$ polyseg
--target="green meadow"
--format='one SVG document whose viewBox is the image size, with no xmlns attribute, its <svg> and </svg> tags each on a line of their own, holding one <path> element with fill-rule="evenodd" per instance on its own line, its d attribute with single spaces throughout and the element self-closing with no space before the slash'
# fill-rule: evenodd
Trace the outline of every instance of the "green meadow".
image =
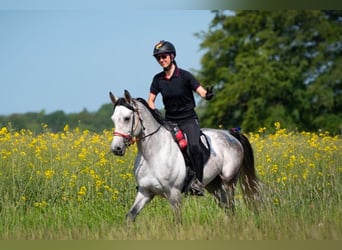
<svg viewBox="0 0 342 250">
<path fill-rule="evenodd" d="M 342 238 L 341 196 L 342 192 L 341 176 L 342 172 L 342 139 L 327 132 L 298 132 L 288 131 L 275 122 L 275 132 L 269 132 L 267 128 L 261 128 L 258 132 L 246 134 L 252 144 L 254 151 L 256 172 L 262 184 L 261 193 L 263 200 L 257 211 L 251 211 L 244 203 L 239 187 L 236 196 L 236 213 L 226 215 L 209 194 L 203 197 L 182 197 L 182 224 L 175 223 L 170 206 L 165 199 L 157 197 L 142 210 L 134 223 L 126 223 L 125 216 L 135 199 L 136 185 L 132 171 L 134 159 L 137 152 L 135 145 L 131 146 L 124 157 L 115 156 L 109 151 L 113 133 L 106 130 L 101 133 L 94 133 L 87 130 L 70 129 L 67 125 L 61 133 L 52 133 L 45 124 L 43 133 L 35 134 L 27 130 L 13 131 L 6 127 L 0 128 L 0 240 L 34 239 L 109 239 L 132 240 L 149 239 L 182 240 L 186 239 L 223 240 L 262 240 L 295 239 L 301 240 L 316 239 L 336 240 Z"/>
</svg>

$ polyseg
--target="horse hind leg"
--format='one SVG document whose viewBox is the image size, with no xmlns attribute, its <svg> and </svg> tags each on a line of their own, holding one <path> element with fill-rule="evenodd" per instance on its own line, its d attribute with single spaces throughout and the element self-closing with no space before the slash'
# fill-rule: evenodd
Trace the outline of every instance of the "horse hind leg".
<svg viewBox="0 0 342 250">
<path fill-rule="evenodd" d="M 226 194 L 227 200 L 227 201 L 226 211 L 227 213 L 229 208 L 231 212 L 233 214 L 235 214 L 235 192 L 237 181 L 238 179 L 236 175 L 234 178 L 227 182 L 226 183 L 222 181 L 223 183 L 223 189 L 224 189 Z"/>
<path fill-rule="evenodd" d="M 230 211 L 233 215 L 235 212 L 235 199 L 234 201 L 235 190 L 237 179 L 236 177 L 229 181 L 229 182 L 225 183 L 220 176 L 217 176 L 213 181 L 209 183 L 206 187 L 209 193 L 213 194 L 214 197 L 219 206 L 223 207 L 227 215 Z"/>
</svg>

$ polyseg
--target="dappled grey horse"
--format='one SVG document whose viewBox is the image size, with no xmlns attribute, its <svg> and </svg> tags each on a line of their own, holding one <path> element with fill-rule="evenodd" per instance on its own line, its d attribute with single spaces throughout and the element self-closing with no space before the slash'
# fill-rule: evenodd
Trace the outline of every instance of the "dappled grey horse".
<svg viewBox="0 0 342 250">
<path fill-rule="evenodd" d="M 138 151 L 134 166 L 134 175 L 138 184 L 137 193 L 134 203 L 127 214 L 127 218 L 134 221 L 141 209 L 157 195 L 168 199 L 178 219 L 180 218 L 181 194 L 187 179 L 187 169 L 186 162 L 182 153 L 169 130 L 161 123 L 155 111 L 151 110 L 145 100 L 140 98 L 134 99 L 126 89 L 123 98 L 117 98 L 110 92 L 110 98 L 114 105 L 114 110 L 111 118 L 114 122 L 115 130 L 113 140 L 111 144 L 111 150 L 115 155 L 124 156 L 127 147 L 136 142 Z M 258 181 L 255 173 L 253 151 L 248 139 L 238 131 L 206 128 L 202 130 L 207 137 L 210 149 L 210 156 L 204 167 L 203 183 L 208 192 L 212 193 L 220 205 L 226 208 L 234 208 L 234 191 L 239 178 L 245 200 L 250 200 L 258 194 Z"/>
</svg>

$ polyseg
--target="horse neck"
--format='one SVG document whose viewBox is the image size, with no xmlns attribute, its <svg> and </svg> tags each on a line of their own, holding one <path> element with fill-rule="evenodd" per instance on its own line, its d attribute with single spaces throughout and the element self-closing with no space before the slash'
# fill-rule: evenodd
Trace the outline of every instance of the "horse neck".
<svg viewBox="0 0 342 250">
<path fill-rule="evenodd" d="M 148 109 L 148 108 L 143 105 L 144 104 L 139 103 L 138 109 L 139 107 L 139 113 L 144 130 L 142 130 L 142 136 L 145 136 L 152 133 L 157 130 L 158 130 L 161 125 L 153 116 Z"/>
<path fill-rule="evenodd" d="M 176 152 L 170 148 L 177 147 L 177 145 L 172 143 L 167 143 L 174 139 L 168 137 L 172 137 L 171 133 L 155 119 L 148 109 L 143 105 L 141 105 L 139 110 L 143 126 L 144 126 L 145 130 L 142 130 L 140 137 L 143 140 L 137 140 L 138 151 L 146 161 L 153 161 L 162 163 L 163 162 L 170 157 L 170 152 Z M 151 166 L 153 167 L 156 165 L 152 164 Z"/>
</svg>

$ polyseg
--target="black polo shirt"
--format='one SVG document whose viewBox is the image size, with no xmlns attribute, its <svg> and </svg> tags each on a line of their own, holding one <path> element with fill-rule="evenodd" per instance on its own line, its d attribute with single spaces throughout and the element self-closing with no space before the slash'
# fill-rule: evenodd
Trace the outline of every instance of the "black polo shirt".
<svg viewBox="0 0 342 250">
<path fill-rule="evenodd" d="M 189 72 L 180 68 L 176 67 L 175 71 L 170 79 L 166 79 L 164 72 L 160 72 L 154 76 L 150 89 L 150 92 L 156 95 L 161 92 L 162 98 L 165 109 L 165 118 L 168 120 L 179 120 L 197 118 L 197 116 L 194 110 L 195 106 L 196 106 L 193 92 L 200 86 L 199 82 L 195 79 L 193 75 Z"/>
</svg>

